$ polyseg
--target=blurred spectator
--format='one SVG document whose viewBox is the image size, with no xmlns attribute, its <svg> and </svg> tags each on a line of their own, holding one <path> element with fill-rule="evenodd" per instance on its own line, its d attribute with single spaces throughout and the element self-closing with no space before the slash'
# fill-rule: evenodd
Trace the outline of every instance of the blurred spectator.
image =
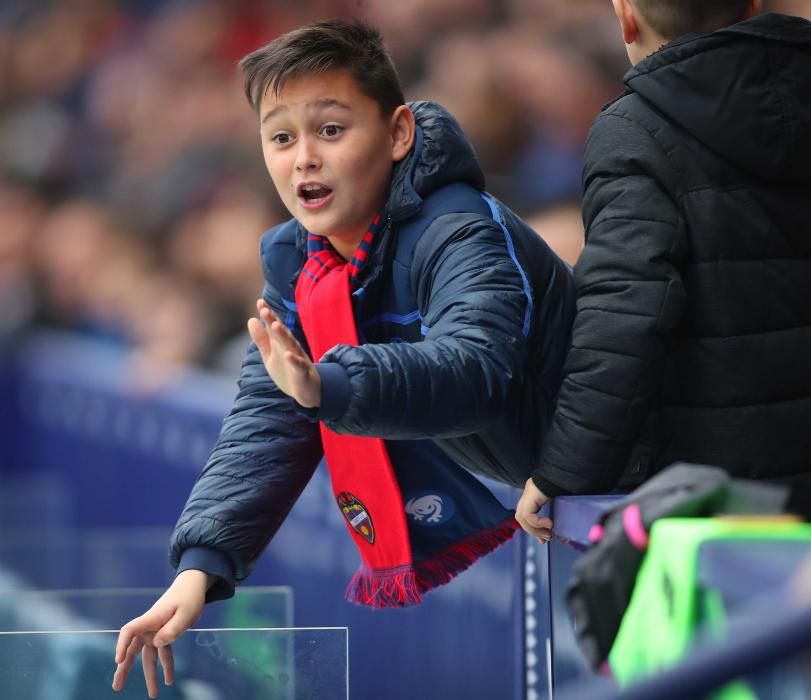
<svg viewBox="0 0 811 700">
<path fill-rule="evenodd" d="M 34 321 L 36 312 L 36 300 L 32 269 L 32 243 L 34 235 L 44 214 L 45 205 L 33 191 L 24 187 L 0 182 L 0 279 L 0 299 L 4 300 L 0 308 L 0 347 L 7 347 Z"/>
<path fill-rule="evenodd" d="M 205 364 L 233 375 L 239 368 L 248 340 L 246 321 L 255 311 L 254 302 L 265 281 L 258 263 L 259 242 L 263 231 L 286 218 L 276 197 L 267 197 L 244 181 L 232 180 L 222 184 L 204 206 L 189 210 L 169 234 L 166 257 L 172 268 L 206 292 L 207 299 L 205 313 L 208 318 L 211 344 L 205 356 L 200 358 Z M 236 340 L 238 358 L 231 355 L 231 340 Z"/>
<path fill-rule="evenodd" d="M 555 206 L 538 212 L 528 217 L 527 221 L 530 225 L 558 255 L 570 265 L 574 266 L 579 257 L 584 245 L 584 229 L 579 202 L 574 201 L 569 203 L 562 202 Z"/>
<path fill-rule="evenodd" d="M 99 283 L 110 265 L 117 265 L 114 225 L 109 213 L 100 205 L 88 200 L 72 199 L 54 207 L 45 217 L 34 241 L 34 266 L 41 292 L 41 320 L 50 325 L 78 330 L 89 335 L 123 342 L 124 330 L 117 316 L 105 312 L 113 301 L 104 295 L 110 290 Z"/>
<path fill-rule="evenodd" d="M 204 298 L 193 284 L 166 272 L 153 272 L 134 290 L 136 314 L 131 317 L 129 331 L 136 350 L 132 359 L 132 384 L 137 388 L 158 388 L 188 365 L 199 363 L 204 359 L 211 340 L 211 321 Z"/>
<path fill-rule="evenodd" d="M 766 3 L 766 9 L 769 11 L 798 16 L 803 17 L 807 19 L 811 19 L 811 4 L 806 0 L 772 0 Z"/>
</svg>

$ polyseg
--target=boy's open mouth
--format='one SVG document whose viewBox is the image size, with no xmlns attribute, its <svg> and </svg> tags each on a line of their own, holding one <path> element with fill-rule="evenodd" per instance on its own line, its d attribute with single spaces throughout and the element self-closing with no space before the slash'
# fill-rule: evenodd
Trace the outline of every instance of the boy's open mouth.
<svg viewBox="0 0 811 700">
<path fill-rule="evenodd" d="M 323 201 L 332 193 L 331 189 L 324 185 L 319 183 L 305 183 L 298 186 L 298 196 L 305 204 L 317 204 Z"/>
</svg>

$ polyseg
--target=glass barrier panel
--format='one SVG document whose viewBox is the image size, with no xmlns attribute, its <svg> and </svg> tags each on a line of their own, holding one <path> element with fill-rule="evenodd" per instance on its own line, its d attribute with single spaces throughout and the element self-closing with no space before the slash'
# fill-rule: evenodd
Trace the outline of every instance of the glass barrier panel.
<svg viewBox="0 0 811 700">
<path fill-rule="evenodd" d="M 159 697 L 169 700 L 348 700 L 348 628 L 343 628 L 235 629 L 194 629 L 187 632 L 173 645 L 175 680 L 173 686 L 164 686 L 162 672 Z M 147 697 L 140 661 L 131 671 L 126 687 L 120 693 L 112 690 L 116 631 L 23 631 L 0 633 L 0 697 L 18 700 L 133 700 Z"/>
</svg>

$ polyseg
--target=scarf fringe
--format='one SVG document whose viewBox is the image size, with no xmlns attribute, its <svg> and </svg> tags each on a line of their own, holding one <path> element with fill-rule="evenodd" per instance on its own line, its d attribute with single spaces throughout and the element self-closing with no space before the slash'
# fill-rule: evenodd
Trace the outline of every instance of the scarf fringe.
<svg viewBox="0 0 811 700">
<path fill-rule="evenodd" d="M 447 583 L 468 568 L 480 558 L 510 540 L 520 526 L 515 519 L 512 517 L 493 528 L 475 534 L 446 549 L 436 553 L 415 564 L 416 576 L 418 589 L 423 593 Z"/>
<path fill-rule="evenodd" d="M 363 564 L 354 575 L 347 588 L 345 596 L 349 602 L 377 609 L 412 606 L 422 602 L 422 594 L 449 582 L 479 559 L 510 540 L 519 527 L 517 521 L 512 517 L 495 527 L 476 534 L 413 565 L 381 570 L 373 570 Z"/>
<path fill-rule="evenodd" d="M 346 590 L 345 597 L 349 602 L 377 609 L 396 607 L 406 607 L 419 604 L 423 600 L 417 585 L 415 573 L 413 566 L 404 566 L 393 569 L 372 570 L 363 563 L 351 580 Z"/>
</svg>

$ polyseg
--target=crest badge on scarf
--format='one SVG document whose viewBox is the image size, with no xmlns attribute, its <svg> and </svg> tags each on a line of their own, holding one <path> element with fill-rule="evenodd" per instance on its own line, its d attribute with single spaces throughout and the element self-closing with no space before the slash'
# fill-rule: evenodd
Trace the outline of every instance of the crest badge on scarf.
<svg viewBox="0 0 811 700">
<path fill-rule="evenodd" d="M 355 496 L 348 492 L 342 492 L 337 495 L 337 502 L 345 518 L 356 533 L 364 538 L 370 544 L 374 544 L 375 536 L 374 527 L 370 516 L 366 508 Z"/>
</svg>

